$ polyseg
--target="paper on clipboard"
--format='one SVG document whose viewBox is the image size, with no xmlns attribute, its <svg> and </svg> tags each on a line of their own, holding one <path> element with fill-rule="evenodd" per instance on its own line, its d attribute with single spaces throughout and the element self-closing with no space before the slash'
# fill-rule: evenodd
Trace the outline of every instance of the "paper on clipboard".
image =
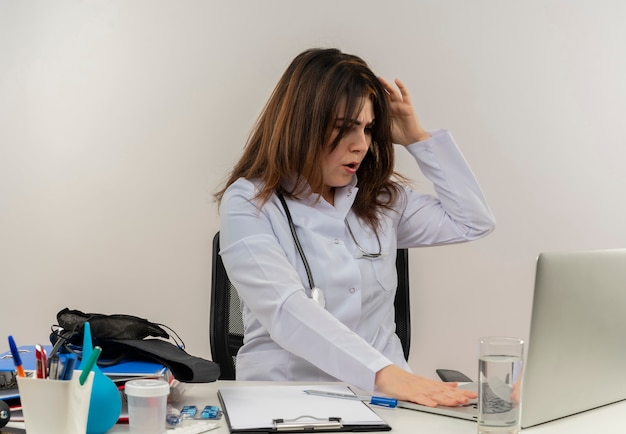
<svg viewBox="0 0 626 434">
<path fill-rule="evenodd" d="M 312 389 L 341 393 L 353 393 L 346 385 L 321 385 L 293 385 L 225 387 L 218 390 L 218 395 L 222 403 L 231 432 L 261 431 L 270 432 L 280 430 L 289 432 L 289 429 L 276 429 L 275 420 L 289 421 L 295 424 L 304 419 L 326 421 L 337 419 L 341 419 L 341 427 L 331 426 L 325 427 L 317 427 L 314 431 L 343 431 L 362 430 L 366 428 L 371 431 L 387 431 L 392 428 L 379 416 L 363 402 L 355 400 L 336 399 L 320 396 L 309 395 L 303 390 Z"/>
</svg>

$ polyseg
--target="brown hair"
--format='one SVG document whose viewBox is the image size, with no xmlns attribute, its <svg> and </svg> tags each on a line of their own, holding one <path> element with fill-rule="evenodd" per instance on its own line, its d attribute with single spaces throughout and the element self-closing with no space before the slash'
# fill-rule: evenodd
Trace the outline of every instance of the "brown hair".
<svg viewBox="0 0 626 434">
<path fill-rule="evenodd" d="M 219 202 L 227 188 L 240 177 L 260 180 L 262 185 L 257 197 L 261 207 L 278 188 L 286 196 L 297 199 L 310 190 L 321 193 L 323 185 L 322 170 L 320 163 L 328 149 L 334 149 L 350 127 L 350 123 L 344 123 L 332 144 L 328 145 L 341 102 L 345 101 L 345 119 L 357 119 L 364 96 L 372 100 L 375 122 L 372 129 L 372 143 L 357 172 L 359 190 L 353 206 L 354 213 L 367 222 L 376 230 L 378 223 L 378 212 L 381 208 L 390 209 L 399 194 L 398 184 L 391 180 L 394 164 L 394 152 L 391 136 L 391 119 L 386 92 L 375 75 L 361 58 L 333 49 L 316 48 L 305 51 L 297 56 L 287 68 L 266 104 L 251 133 L 242 156 L 232 171 L 223 188 L 215 196 Z M 295 185 L 287 192 L 283 183 L 287 180 L 296 180 Z"/>
</svg>

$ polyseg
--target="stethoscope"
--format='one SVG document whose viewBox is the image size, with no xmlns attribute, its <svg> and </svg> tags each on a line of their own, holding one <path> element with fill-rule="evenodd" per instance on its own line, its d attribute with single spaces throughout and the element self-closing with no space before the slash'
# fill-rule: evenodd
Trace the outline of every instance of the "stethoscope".
<svg viewBox="0 0 626 434">
<path fill-rule="evenodd" d="M 285 211 L 292 236 L 296 247 L 303 263 L 307 277 L 308 282 L 311 289 L 310 298 L 314 300 L 323 308 L 325 308 L 326 300 L 323 291 L 315 285 L 310 267 L 305 255 L 298 236 L 287 204 L 281 192 L 275 191 Z M 379 236 L 376 234 L 378 245 L 378 253 L 368 253 L 356 240 L 348 222 L 346 218 L 345 223 L 348 229 L 350 235 L 361 253 L 361 257 L 372 259 L 380 257 L 382 254 L 382 249 Z"/>
<path fill-rule="evenodd" d="M 276 193 L 285 211 L 292 236 L 297 249 L 305 268 L 309 285 L 311 289 L 310 297 L 318 303 L 323 308 L 325 308 L 326 302 L 323 291 L 315 285 L 309 265 L 303 250 L 298 236 L 287 204 L 282 194 L 278 190 Z"/>
</svg>

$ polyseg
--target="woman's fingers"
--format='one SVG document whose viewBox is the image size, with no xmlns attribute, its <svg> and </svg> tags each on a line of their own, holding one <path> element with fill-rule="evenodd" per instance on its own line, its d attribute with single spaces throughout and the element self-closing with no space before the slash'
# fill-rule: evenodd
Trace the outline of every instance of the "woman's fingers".
<svg viewBox="0 0 626 434">
<path fill-rule="evenodd" d="M 389 365 L 378 372 L 376 378 L 376 384 L 379 389 L 388 396 L 398 399 L 417 403 L 423 405 L 433 407 L 439 405 L 452 406 L 463 405 L 467 403 L 469 399 L 476 398 L 476 393 L 471 391 L 457 388 L 457 383 L 446 383 L 417 376 L 394 365 Z"/>
</svg>

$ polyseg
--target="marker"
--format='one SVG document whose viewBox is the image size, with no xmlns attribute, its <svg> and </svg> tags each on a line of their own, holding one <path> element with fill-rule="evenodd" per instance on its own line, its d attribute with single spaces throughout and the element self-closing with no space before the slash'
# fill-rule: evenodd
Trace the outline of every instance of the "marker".
<svg viewBox="0 0 626 434">
<path fill-rule="evenodd" d="M 79 380 L 81 386 L 84 384 L 98 359 L 102 351 L 102 348 L 98 346 L 95 346 L 92 351 L 89 357 L 85 362 L 85 366 L 81 366 L 82 371 Z"/>
<path fill-rule="evenodd" d="M 25 372 L 23 367 L 21 358 L 16 344 L 12 336 L 9 334 L 8 338 L 10 349 L 16 369 L 17 375 L 20 377 L 26 377 Z"/>
<path fill-rule="evenodd" d="M 398 404 L 398 400 L 393 398 L 382 397 L 376 396 L 369 396 L 349 394 L 345 394 L 325 391 L 313 390 L 303 390 L 306 394 L 326 397 L 337 398 L 364 401 L 368 403 L 391 408 L 395 408 Z"/>
<path fill-rule="evenodd" d="M 48 367 L 46 351 L 40 344 L 35 345 L 36 365 L 36 378 L 43 379 L 48 378 Z"/>
</svg>

